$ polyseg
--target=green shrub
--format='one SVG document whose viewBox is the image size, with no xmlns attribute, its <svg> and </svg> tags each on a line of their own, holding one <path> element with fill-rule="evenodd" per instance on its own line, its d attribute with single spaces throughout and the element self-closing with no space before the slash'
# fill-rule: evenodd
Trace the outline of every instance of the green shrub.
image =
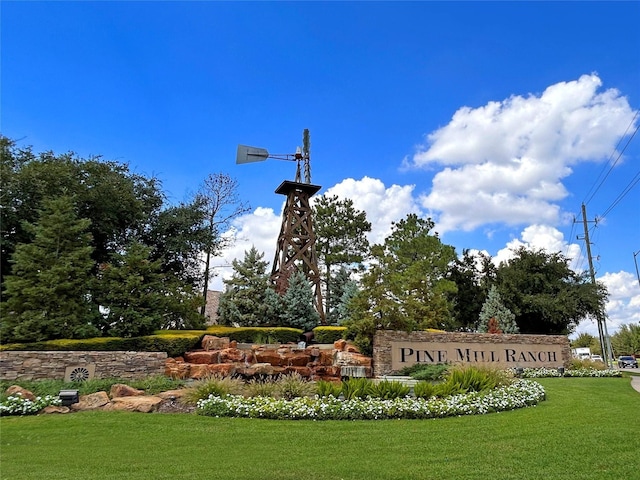
<svg viewBox="0 0 640 480">
<path fill-rule="evenodd" d="M 371 396 L 376 398 L 387 399 L 403 398 L 409 395 L 410 391 L 410 387 L 402 384 L 401 382 L 384 380 L 373 384 L 371 387 Z"/>
<path fill-rule="evenodd" d="M 435 396 L 436 392 L 436 386 L 432 383 L 428 381 L 418 381 L 414 386 L 414 396 L 417 398 L 427 399 Z"/>
<path fill-rule="evenodd" d="M 185 380 L 179 380 L 171 379 L 162 375 L 158 375 L 136 380 L 118 378 L 98 379 L 95 378 L 90 380 L 78 382 L 66 382 L 60 379 L 26 380 L 0 381 L 0 396 L 3 396 L 8 387 L 12 385 L 18 385 L 32 392 L 34 395 L 43 397 L 49 395 L 57 396 L 61 390 L 78 390 L 80 395 L 85 395 L 102 391 L 109 392 L 113 384 L 125 384 L 135 388 L 143 390 L 149 394 L 154 394 L 163 391 L 175 389 L 185 386 Z"/>
<path fill-rule="evenodd" d="M 346 327 L 336 326 L 320 326 L 313 329 L 314 337 L 314 342 L 322 344 L 332 344 L 336 341 L 341 339 L 346 332 Z"/>
<path fill-rule="evenodd" d="M 283 344 L 290 343 L 297 343 L 303 332 L 299 329 L 284 327 L 232 327 L 215 325 L 207 328 L 206 334 L 213 335 L 220 337 L 227 337 L 240 343 L 279 343 Z"/>
<path fill-rule="evenodd" d="M 232 394 L 242 394 L 244 390 L 244 382 L 239 378 L 227 376 L 214 375 L 209 378 L 204 379 L 197 382 L 186 392 L 183 398 L 188 403 L 195 404 L 199 400 L 205 399 L 212 395 L 221 397 Z"/>
<path fill-rule="evenodd" d="M 251 379 L 245 386 L 244 392 L 246 396 L 251 397 L 272 397 L 277 396 L 278 392 L 277 384 L 271 379 L 255 378 L 257 379 Z"/>
<path fill-rule="evenodd" d="M 454 395 L 463 394 L 467 392 L 459 383 L 451 382 L 443 382 L 445 383 L 434 384 L 434 396 L 442 398 Z"/>
<path fill-rule="evenodd" d="M 478 366 L 469 365 L 465 366 L 461 366 L 450 369 L 446 377 L 446 383 L 451 383 L 459 385 L 462 390 L 466 391 L 473 391 L 480 392 L 492 390 L 501 385 L 508 383 L 507 374 L 504 370 L 483 366 Z"/>
<path fill-rule="evenodd" d="M 140 337 L 125 338 L 117 337 L 105 337 L 71 340 L 65 339 L 17 344 L 9 344 L 1 346 L 0 350 L 27 351 L 135 351 L 166 352 L 169 357 L 181 356 L 187 351 L 196 349 L 199 345 L 204 332 L 188 333 L 176 333 Z"/>
<path fill-rule="evenodd" d="M 418 363 L 407 367 L 403 368 L 397 372 L 400 375 L 407 375 L 417 380 L 435 381 L 442 379 L 444 375 L 451 366 L 444 364 L 428 364 Z"/>
<path fill-rule="evenodd" d="M 316 382 L 316 392 L 318 396 L 322 398 L 332 396 L 338 398 L 341 392 L 342 388 L 342 384 L 338 383 L 321 380 Z"/>
<path fill-rule="evenodd" d="M 343 395 L 345 400 L 352 400 L 358 398 L 365 398 L 371 395 L 373 382 L 366 378 L 350 378 L 342 382 L 341 394 Z"/>
<path fill-rule="evenodd" d="M 290 400 L 297 397 L 305 397 L 312 396 L 316 390 L 316 386 L 312 383 L 305 379 L 299 373 L 295 372 L 290 374 L 280 376 L 275 383 L 276 383 L 276 390 L 279 396 L 280 397 L 286 400 Z"/>
<path fill-rule="evenodd" d="M 597 361 L 593 361 L 589 359 L 582 359 L 572 358 L 569 365 L 569 370 L 591 369 L 600 370 L 604 370 L 608 367 L 602 362 Z"/>
</svg>

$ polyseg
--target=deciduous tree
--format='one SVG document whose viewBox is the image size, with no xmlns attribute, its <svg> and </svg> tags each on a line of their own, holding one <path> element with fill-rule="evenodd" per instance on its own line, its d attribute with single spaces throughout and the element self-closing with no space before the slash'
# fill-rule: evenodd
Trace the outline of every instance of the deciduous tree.
<svg viewBox="0 0 640 480">
<path fill-rule="evenodd" d="M 591 283 L 586 275 L 581 275 L 570 269 L 568 259 L 559 252 L 549 253 L 543 250 L 531 250 L 521 247 L 514 251 L 514 257 L 498 266 L 496 284 L 504 305 L 515 314 L 517 324 L 521 333 L 532 334 L 570 334 L 580 322 L 588 316 L 605 315 L 604 309 L 607 293 L 604 285 Z"/>
</svg>

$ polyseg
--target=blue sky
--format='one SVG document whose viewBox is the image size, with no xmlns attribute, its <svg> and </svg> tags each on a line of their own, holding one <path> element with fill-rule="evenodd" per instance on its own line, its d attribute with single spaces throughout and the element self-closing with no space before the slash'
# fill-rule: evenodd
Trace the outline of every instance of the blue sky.
<svg viewBox="0 0 640 480">
<path fill-rule="evenodd" d="M 128 163 L 134 172 L 157 176 L 172 203 L 187 199 L 210 173 L 225 172 L 238 180 L 240 193 L 253 210 L 235 223 L 236 244 L 218 259 L 216 289 L 230 269 L 225 267 L 253 244 L 272 260 L 284 198 L 273 192 L 283 179 L 293 179 L 296 164 L 274 160 L 246 165 L 234 164 L 237 144 L 263 147 L 276 154 L 294 153 L 305 128 L 310 129 L 312 181 L 325 192 L 351 198 L 375 225 L 370 240 L 381 243 L 392 222 L 412 211 L 433 218 L 444 242 L 462 249 L 484 250 L 499 260 L 508 258 L 509 248 L 521 245 L 559 251 L 572 258 L 575 269 L 587 268 L 581 224 L 572 223 L 585 201 L 589 221 L 607 214 L 589 227 L 597 277 L 609 287 L 608 326 L 611 334 L 625 323 L 640 322 L 640 292 L 633 254 L 640 251 L 640 133 L 635 134 L 640 123 L 640 2 L 82 2 L 1 2 L 1 132 L 36 151 L 75 152 Z M 577 330 L 597 334 L 596 324 L 587 320 Z"/>
</svg>

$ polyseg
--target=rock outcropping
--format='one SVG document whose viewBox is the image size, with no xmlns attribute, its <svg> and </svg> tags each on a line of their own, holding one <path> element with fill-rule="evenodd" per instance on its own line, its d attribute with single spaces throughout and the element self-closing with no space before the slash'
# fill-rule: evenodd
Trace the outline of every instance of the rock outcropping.
<svg viewBox="0 0 640 480">
<path fill-rule="evenodd" d="M 360 372 L 361 376 L 372 377 L 371 358 L 361 354 L 356 347 L 343 340 L 336 341 L 332 346 L 320 345 L 303 346 L 296 344 L 272 345 L 256 345 L 240 344 L 225 337 L 218 337 L 205 335 L 201 343 L 202 349 L 185 353 L 184 357 L 168 358 L 165 365 L 165 374 L 170 377 L 184 379 L 198 379 L 217 374 L 226 376 L 235 374 L 247 378 L 265 375 L 275 375 L 295 373 L 311 380 L 326 380 L 331 381 L 340 380 L 344 375 L 344 367 L 360 367 L 358 368 L 348 368 L 349 372 Z"/>
</svg>

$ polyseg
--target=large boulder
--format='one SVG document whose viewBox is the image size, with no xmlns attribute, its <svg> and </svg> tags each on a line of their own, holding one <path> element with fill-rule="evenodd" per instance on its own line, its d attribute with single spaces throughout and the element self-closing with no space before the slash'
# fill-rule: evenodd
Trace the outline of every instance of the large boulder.
<svg viewBox="0 0 640 480">
<path fill-rule="evenodd" d="M 306 367 L 310 363 L 311 359 L 310 355 L 307 355 L 303 353 L 289 353 L 284 356 L 283 366 L 293 366 Z"/>
<path fill-rule="evenodd" d="M 220 351 L 220 357 L 219 363 L 237 363 L 245 361 L 245 354 L 242 350 L 235 348 L 228 348 Z"/>
<path fill-rule="evenodd" d="M 27 400 L 33 401 L 36 397 L 32 392 L 18 385 L 12 385 L 4 392 L 8 396 L 19 396 Z"/>
<path fill-rule="evenodd" d="M 261 363 L 268 363 L 274 366 L 280 366 L 284 364 L 282 356 L 276 351 L 272 349 L 266 349 L 264 350 L 258 350 L 254 352 L 255 356 L 256 362 Z"/>
<path fill-rule="evenodd" d="M 69 407 L 65 406 L 62 406 L 50 405 L 45 407 L 38 413 L 43 414 L 65 414 L 70 412 L 71 411 Z"/>
<path fill-rule="evenodd" d="M 229 348 L 230 341 L 229 337 L 219 337 L 210 335 L 206 335 L 202 338 L 201 345 L 202 349 L 206 351 L 215 350 L 220 350 L 224 349 Z"/>
<path fill-rule="evenodd" d="M 110 411 L 125 411 L 147 413 L 154 411 L 163 400 L 163 399 L 158 396 L 130 396 L 128 397 L 117 397 L 112 399 L 110 403 L 104 406 L 103 410 Z"/>
<path fill-rule="evenodd" d="M 136 389 L 125 384 L 113 384 L 110 390 L 109 396 L 112 398 L 116 397 L 137 396 L 141 396 L 146 393 L 142 390 Z"/>
<path fill-rule="evenodd" d="M 185 353 L 184 357 L 184 361 L 188 363 L 197 364 L 212 364 L 221 363 L 221 353 L 218 349 L 214 351 L 194 351 Z"/>
<path fill-rule="evenodd" d="M 79 402 L 71 405 L 71 409 L 77 411 L 94 410 L 99 409 L 110 403 L 110 399 L 106 392 L 101 391 L 94 393 L 80 396 Z"/>
<path fill-rule="evenodd" d="M 189 378 L 190 373 L 191 365 L 182 361 L 177 360 L 179 359 L 168 358 L 165 362 L 165 375 L 171 378 L 178 379 L 182 379 Z"/>
</svg>

